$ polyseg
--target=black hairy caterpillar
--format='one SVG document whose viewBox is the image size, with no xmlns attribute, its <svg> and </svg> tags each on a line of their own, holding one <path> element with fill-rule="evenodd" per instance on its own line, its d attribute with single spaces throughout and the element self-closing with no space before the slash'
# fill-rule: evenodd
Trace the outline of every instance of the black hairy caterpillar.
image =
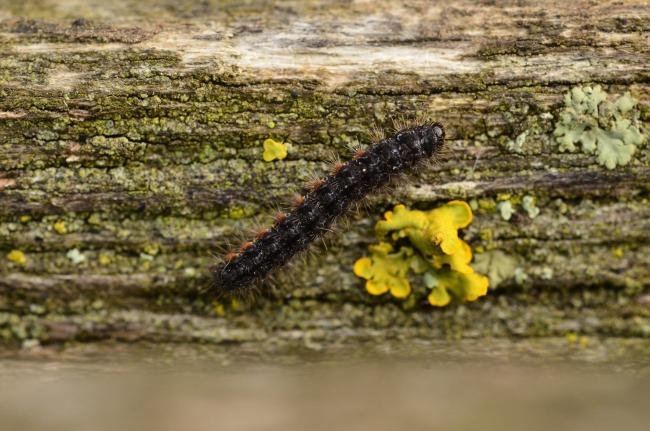
<svg viewBox="0 0 650 431">
<path fill-rule="evenodd" d="M 295 200 L 293 212 L 278 214 L 272 228 L 258 231 L 253 242 L 247 242 L 242 245 L 239 253 L 228 253 L 224 262 L 213 269 L 213 290 L 217 295 L 245 295 L 254 282 L 265 277 L 276 268 L 283 266 L 295 255 L 308 248 L 313 241 L 328 232 L 332 223 L 354 203 L 385 185 L 396 175 L 404 172 L 420 162 L 440 153 L 444 145 L 444 127 L 437 123 L 426 123 L 394 132 L 392 136 L 382 139 L 367 150 L 357 150 L 352 160 L 345 164 L 336 163 L 328 177 L 312 182 L 309 193 Z"/>
</svg>

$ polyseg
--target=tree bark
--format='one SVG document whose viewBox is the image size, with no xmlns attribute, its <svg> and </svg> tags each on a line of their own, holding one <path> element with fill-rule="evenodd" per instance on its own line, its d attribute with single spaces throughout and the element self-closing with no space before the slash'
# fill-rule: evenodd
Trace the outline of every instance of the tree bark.
<svg viewBox="0 0 650 431">
<path fill-rule="evenodd" d="M 0 339 L 12 345 L 34 339 L 43 343 L 100 339 L 174 341 L 243 342 L 314 340 L 326 344 L 363 339 L 506 336 L 556 336 L 571 332 L 629 337 L 650 337 L 650 149 L 640 145 L 629 164 L 608 171 L 592 154 L 560 152 L 553 134 L 567 92 L 577 86 L 600 84 L 612 97 L 629 92 L 637 101 L 646 130 L 650 97 L 650 11 L 645 1 L 431 2 L 360 1 L 232 2 L 92 2 L 70 9 L 52 1 L 0 2 L 0 204 Z M 324 175 L 334 154 L 348 159 L 352 143 L 370 144 L 373 124 L 386 128 L 394 117 L 424 114 L 445 125 L 451 150 L 436 164 L 370 201 L 308 258 L 278 276 L 273 290 L 246 306 L 216 306 L 199 293 L 209 282 L 208 269 L 228 243 L 239 244 L 256 226 L 269 224 L 276 204 L 298 191 L 311 174 Z M 453 198 L 473 203 L 476 217 L 464 236 L 476 252 L 477 269 L 491 274 L 491 291 L 477 302 L 434 309 L 423 304 L 370 297 L 350 268 L 373 240 L 372 225 L 395 203 L 431 209 Z M 269 163 L 262 161 L 262 142 L 269 137 L 290 143 L 287 159 Z M 534 217 L 520 206 L 524 196 L 533 197 L 540 214 Z M 496 205 L 511 201 L 516 212 L 506 221 Z M 12 250 L 24 253 L 25 263 L 7 256 Z"/>
</svg>

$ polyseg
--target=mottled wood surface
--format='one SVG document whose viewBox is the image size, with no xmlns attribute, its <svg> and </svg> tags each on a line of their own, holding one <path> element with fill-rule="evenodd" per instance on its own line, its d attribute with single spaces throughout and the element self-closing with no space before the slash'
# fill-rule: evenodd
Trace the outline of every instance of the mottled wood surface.
<svg viewBox="0 0 650 431">
<path fill-rule="evenodd" d="M 628 165 L 610 171 L 597 164 L 593 155 L 560 153 L 552 134 L 566 92 L 575 86 L 600 84 L 612 97 L 629 91 L 638 100 L 646 129 L 650 99 L 650 11 L 645 1 L 501 2 L 298 1 L 292 2 L 0 1 L 0 338 L 11 344 L 114 338 L 120 340 L 294 343 L 337 343 L 404 338 L 564 335 L 568 332 L 629 337 L 650 337 L 650 149 L 642 146 Z M 247 309 L 226 308 L 224 315 L 215 315 L 212 304 L 196 293 L 207 284 L 206 270 L 228 242 L 239 243 L 253 227 L 269 223 L 275 207 L 298 189 L 311 175 L 324 173 L 333 154 L 349 157 L 351 144 L 369 142 L 371 125 L 388 126 L 392 118 L 424 113 L 447 126 L 451 150 L 439 163 L 373 200 L 323 246 L 314 247 L 316 256 L 280 275 L 275 290 Z M 474 303 L 434 311 L 425 305 L 370 298 L 350 268 L 372 240 L 372 225 L 396 202 L 429 209 L 450 199 L 476 200 L 475 221 L 465 233 L 483 270 L 494 272 L 493 258 L 506 256 L 511 267 L 487 296 Z M 289 158 L 272 164 L 261 161 L 262 141 L 270 136 L 290 142 Z M 516 213 L 505 221 L 494 206 L 504 198 L 515 202 Z M 533 196 L 541 213 L 533 219 L 517 203 L 525 196 Z M 21 266 L 4 257 L 12 250 L 21 250 L 28 260 Z M 522 133 L 526 138 L 519 153 L 511 145 Z M 516 283 L 512 272 L 515 267 L 528 278 Z"/>
</svg>

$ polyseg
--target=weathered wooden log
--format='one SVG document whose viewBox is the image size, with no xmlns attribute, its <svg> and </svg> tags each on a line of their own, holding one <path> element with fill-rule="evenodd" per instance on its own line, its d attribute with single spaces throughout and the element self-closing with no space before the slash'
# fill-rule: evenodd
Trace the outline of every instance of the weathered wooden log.
<svg viewBox="0 0 650 431">
<path fill-rule="evenodd" d="M 68 10 L 55 1 L 13 3 L 0 11 L 0 331 L 0 338 L 9 344 L 104 339 L 216 342 L 318 340 L 324 343 L 387 337 L 496 336 L 542 336 L 572 333 L 650 337 L 650 149 L 638 143 L 630 160 L 611 169 L 599 164 L 596 153 L 562 152 L 556 135 L 567 91 L 600 85 L 613 101 L 629 92 L 642 133 L 646 133 L 650 98 L 650 11 L 645 1 L 593 2 L 328 2 L 313 0 L 294 2 L 105 2 Z M 323 175 L 333 154 L 350 157 L 350 144 L 371 142 L 369 131 L 374 124 L 389 128 L 391 119 L 424 114 L 446 126 L 450 150 L 437 165 L 424 169 L 352 216 L 349 225 L 332 236 L 327 247 L 315 245 L 315 256 L 279 275 L 275 289 L 244 309 L 209 301 L 199 293 L 210 282 L 207 270 L 227 243 L 239 243 L 255 226 L 269 224 L 276 204 L 296 192 L 312 174 Z M 370 297 L 350 268 L 373 240 L 372 225 L 395 203 L 430 209 L 451 199 L 462 199 L 472 203 L 476 217 L 464 235 L 475 251 L 476 269 L 491 275 L 491 293 L 476 302 L 436 309 L 417 303 Z M 269 137 L 290 143 L 288 158 L 270 163 L 262 161 L 262 142 Z"/>
</svg>

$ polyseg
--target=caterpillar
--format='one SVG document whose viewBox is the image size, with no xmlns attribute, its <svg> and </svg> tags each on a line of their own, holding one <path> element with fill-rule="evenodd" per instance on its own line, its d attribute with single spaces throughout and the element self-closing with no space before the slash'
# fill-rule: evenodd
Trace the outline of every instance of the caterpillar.
<svg viewBox="0 0 650 431">
<path fill-rule="evenodd" d="M 294 209 L 288 213 L 280 213 L 276 216 L 274 225 L 269 229 L 262 229 L 256 233 L 254 241 L 245 242 L 238 252 L 230 252 L 225 257 L 224 262 L 212 269 L 213 276 L 212 291 L 218 295 L 243 295 L 250 292 L 251 287 L 256 281 L 264 278 L 275 269 L 283 266 L 295 255 L 308 248 L 313 241 L 328 232 L 333 222 L 345 213 L 350 206 L 390 182 L 393 177 L 410 169 L 422 161 L 440 153 L 444 146 L 444 129 L 441 124 L 430 122 L 399 130 L 391 136 L 382 139 L 368 149 L 355 151 L 353 159 L 346 163 L 335 163 L 328 177 L 313 181 L 309 186 L 309 193 L 294 200 Z"/>
</svg>

